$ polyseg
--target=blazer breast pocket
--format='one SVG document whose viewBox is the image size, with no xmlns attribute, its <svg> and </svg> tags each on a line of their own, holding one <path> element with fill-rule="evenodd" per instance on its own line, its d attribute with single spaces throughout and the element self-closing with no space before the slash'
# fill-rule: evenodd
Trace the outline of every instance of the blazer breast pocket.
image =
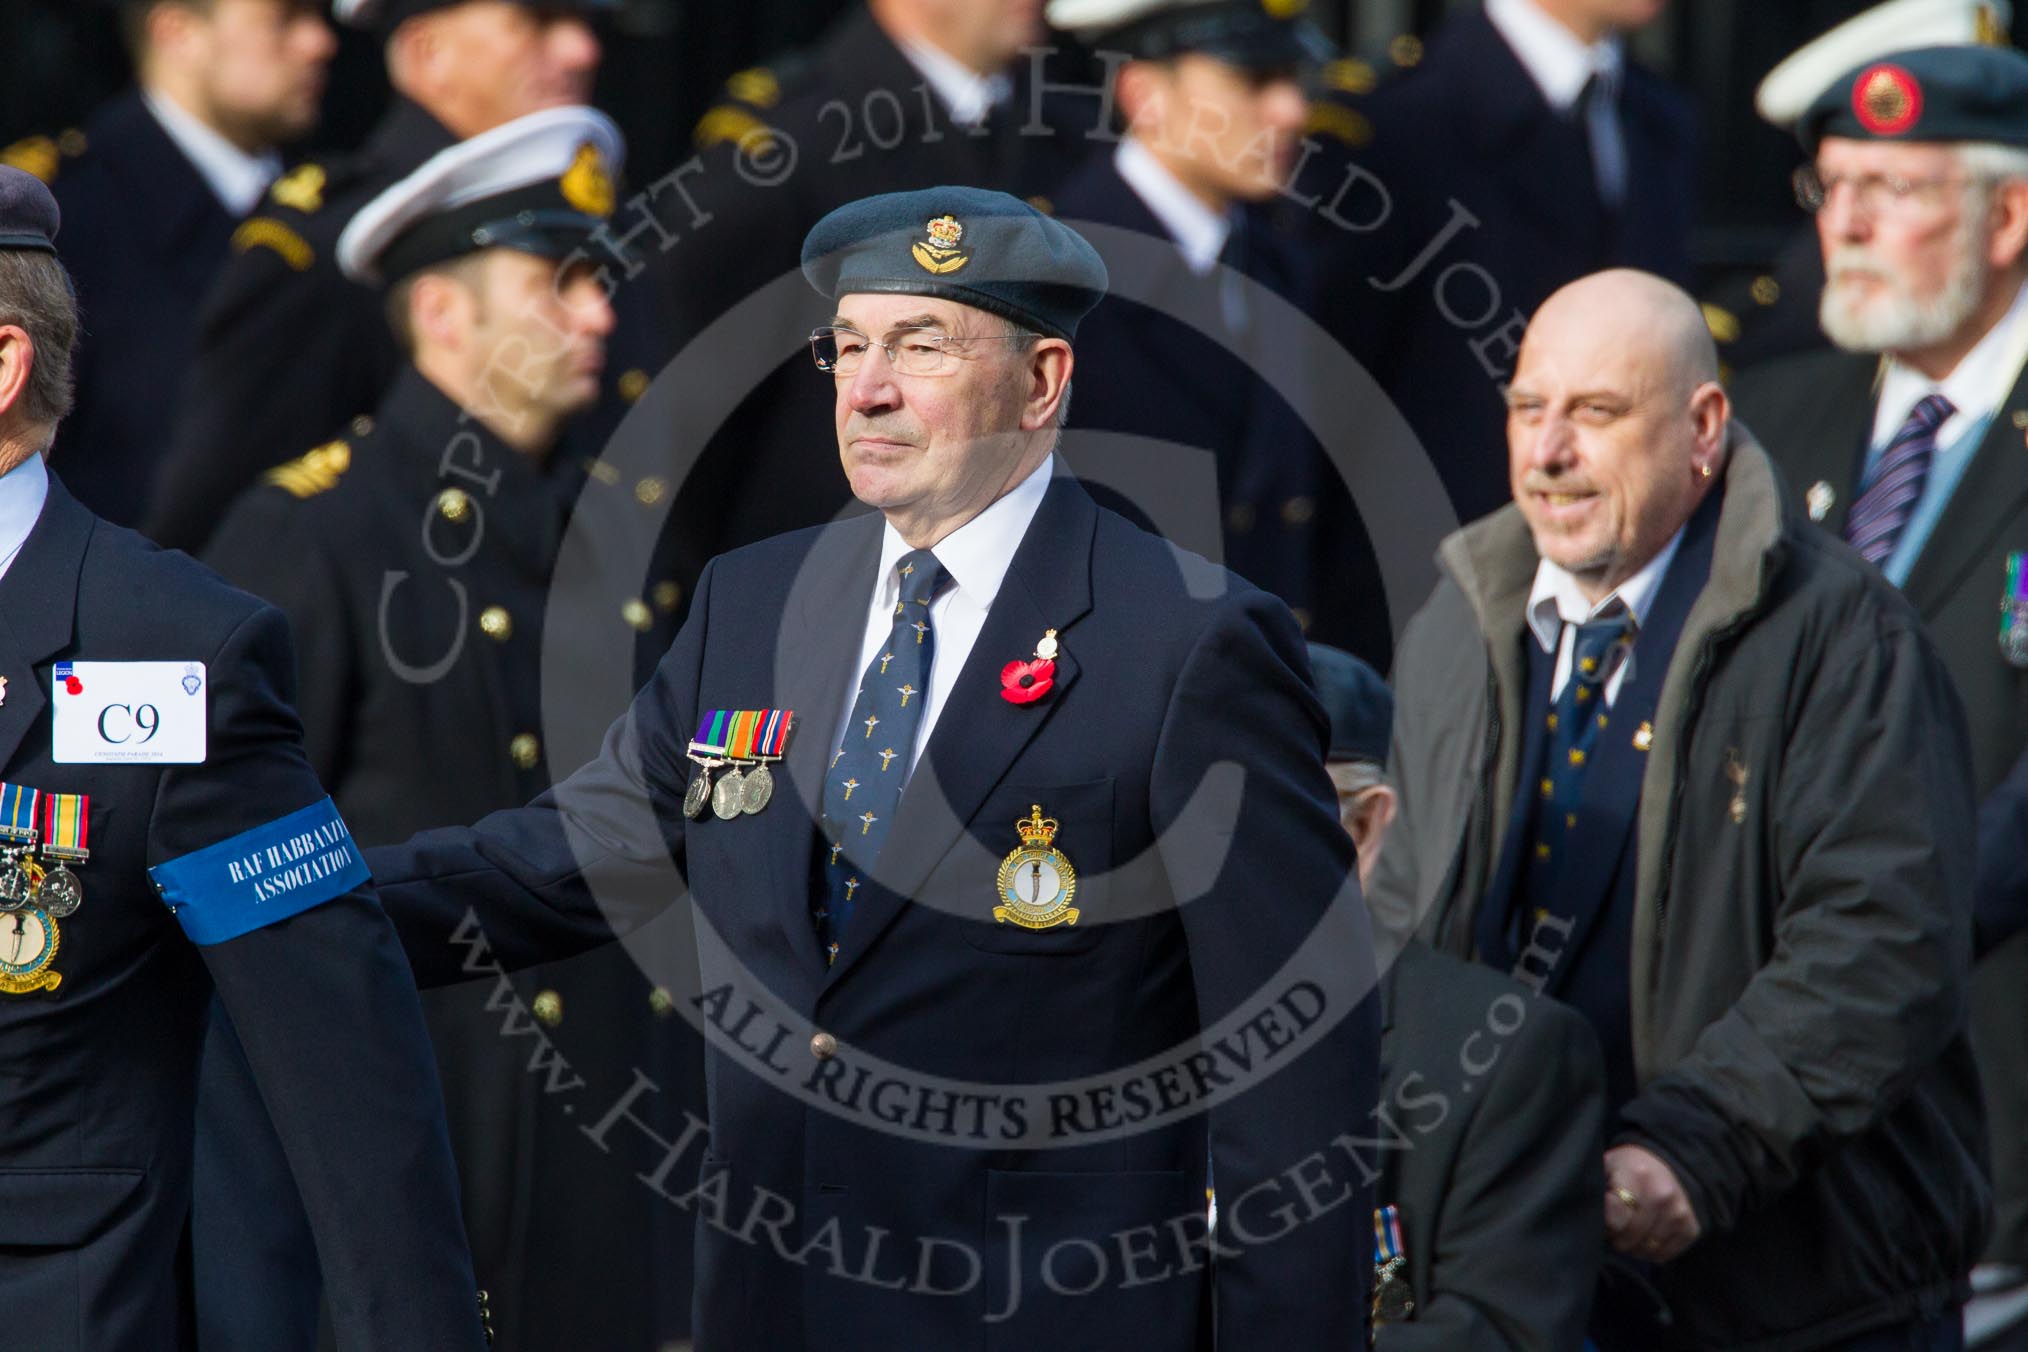
<svg viewBox="0 0 2028 1352">
<path fill-rule="evenodd" d="M 1052 957 L 1084 953 L 1098 946 L 1108 935 L 1114 861 L 1114 781 L 1107 779 L 1067 785 L 1005 784 L 996 789 L 973 819 L 966 842 L 940 870 L 932 882 L 949 900 L 945 911 L 966 942 L 981 951 L 1012 956 Z"/>
</svg>

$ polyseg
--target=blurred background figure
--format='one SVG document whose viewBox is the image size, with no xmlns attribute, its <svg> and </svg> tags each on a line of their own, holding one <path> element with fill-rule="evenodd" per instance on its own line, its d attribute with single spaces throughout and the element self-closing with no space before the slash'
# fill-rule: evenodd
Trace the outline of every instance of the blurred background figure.
<svg viewBox="0 0 2028 1352">
<path fill-rule="evenodd" d="M 1768 124 L 1788 132 L 1823 91 L 1853 69 L 1892 52 L 1947 45 L 2008 45 L 2009 0 L 1887 0 L 1840 24 L 1788 55 L 1758 84 L 1753 107 Z M 1745 269 L 1726 277 L 1706 292 L 1705 313 L 1728 370 L 1742 369 L 1786 354 L 1822 347 L 1826 342 L 1816 316 L 1823 285 L 1823 262 L 1813 222 L 1798 223 L 1769 268 Z"/>
<path fill-rule="evenodd" d="M 381 34 L 394 99 L 358 153 L 300 164 L 276 184 L 266 202 L 233 235 L 233 255 L 202 309 L 194 355 L 172 438 L 143 520 L 147 533 L 167 546 L 196 549 L 204 543 L 225 505 L 265 469 L 301 455 L 349 419 L 370 415 L 401 360 L 371 290 L 345 280 L 331 257 L 338 234 L 360 206 L 439 150 L 534 110 L 588 101 L 602 50 L 585 16 L 611 0 L 535 4 L 501 0 L 334 0 L 340 21 Z"/>
<path fill-rule="evenodd" d="M 1813 210 L 1827 278 L 1818 313 L 1831 347 L 1765 364 L 1737 379 L 1739 412 L 1769 448 L 1810 517 L 1854 546 L 1906 594 L 1936 642 L 1971 722 L 1971 773 L 1982 798 L 1998 786 L 2028 745 L 2028 488 L 2028 170 L 2028 55 L 2002 48 L 1959 45 L 1893 53 L 1848 71 L 1815 100 L 1796 128 L 1811 162 L 1796 174 L 1799 200 Z M 2028 1041 L 2021 1038 L 2028 985 L 2028 938 L 2018 938 L 1986 956 L 1974 977 L 1974 1036 L 1991 1117 L 1997 1227 L 1981 1285 L 2010 1288 L 2028 1282 Z"/>
<path fill-rule="evenodd" d="M 1287 601 L 1308 633 L 1386 666 L 1392 646 L 1377 563 L 1344 486 L 1308 428 L 1270 381 L 1279 379 L 1318 395 L 1306 361 L 1316 330 L 1247 299 L 1245 282 L 1257 282 L 1309 318 L 1320 302 L 1312 237 L 1273 209 L 1293 163 L 1310 108 L 1304 90 L 1331 51 L 1321 33 L 1301 15 L 1276 17 L 1254 0 L 1053 0 L 1047 17 L 1093 48 L 1114 73 L 1113 103 L 1125 133 L 1095 148 L 1057 194 L 1056 213 L 1081 227 L 1089 221 L 1130 233 L 1099 236 L 1115 291 L 1087 319 L 1079 344 L 1081 378 L 1068 415 L 1071 430 L 1133 435 L 1165 444 L 1126 453 L 1158 476 L 1180 476 L 1163 463 L 1200 451 L 1215 460 L 1219 535 L 1192 545 L 1220 550 L 1223 564 Z M 1066 452 L 1075 465 L 1080 438 L 1072 435 Z"/>
<path fill-rule="evenodd" d="M 1579 1352 L 1605 1241 L 1601 1214 L 1604 1084 L 1598 1040 L 1581 1016 L 1510 978 L 1410 939 L 1382 957 L 1382 1087 L 1372 1135 L 1385 1143 L 1378 1162 L 1373 1318 L 1378 1352 Z M 1341 817 L 1357 848 L 1362 886 L 1370 879 L 1399 801 L 1385 771 L 1395 702 L 1375 669 L 1347 652 L 1309 644 L 1313 682 L 1331 723 L 1327 767 L 1338 793 Z"/>
<path fill-rule="evenodd" d="M 1453 13 L 1407 70 L 1366 97 L 1347 97 L 1355 120 L 1330 123 L 1351 130 L 1353 162 L 1382 185 L 1383 198 L 1367 187 L 1343 200 L 1336 213 L 1361 229 L 1322 217 L 1317 226 L 1330 258 L 1330 316 L 1349 347 L 1361 355 L 1420 435 L 1464 521 L 1476 518 L 1508 500 L 1506 485 L 1485 452 L 1499 444 L 1505 414 L 1501 396 L 1522 330 L 1537 304 L 1560 285 L 1606 266 L 1632 266 L 1689 283 L 1697 146 L 1695 122 L 1686 100 L 1628 56 L 1625 37 L 1659 17 L 1665 0 L 1491 0 Z M 1338 191 L 1337 161 L 1321 159 L 1309 170 L 1310 194 Z"/>
<path fill-rule="evenodd" d="M 281 606 L 297 636 L 299 707 L 310 761 L 362 842 L 382 845 L 530 800 L 556 776 L 542 739 L 541 656 L 593 646 L 546 629 L 546 608 L 618 628 L 622 603 L 608 595 L 552 596 L 574 479 L 557 448 L 566 419 L 596 403 L 615 314 L 582 250 L 607 219 L 623 148 L 615 125 L 595 110 L 570 106 L 533 114 L 443 151 L 369 203 L 340 237 L 337 260 L 349 278 L 384 295 L 389 323 L 407 358 L 363 436 L 345 436 L 270 472 L 232 508 L 204 555 L 226 578 Z M 498 978 L 482 962 L 471 983 L 424 993 L 460 1172 L 467 1227 L 501 1352 L 582 1346 L 652 1349 L 687 1330 L 692 1219 L 638 1180 L 656 1160 L 601 1152 L 580 1130 L 629 1093 L 637 1069 L 661 1088 L 634 1111 L 670 1140 L 681 1135 L 696 1041 L 622 946 L 610 945 L 573 960 Z M 315 1254 L 275 1139 L 230 1026 L 218 1018 L 206 1050 L 193 1241 L 204 1348 L 301 1348 L 315 1335 Z M 297 1284 L 252 1280 L 245 1259 L 295 1252 Z"/>
<path fill-rule="evenodd" d="M 202 301 L 226 259 L 234 227 L 260 200 L 284 167 L 280 149 L 314 130 L 335 39 L 313 0 L 106 0 L 102 7 L 118 24 L 134 59 L 135 86 L 101 106 L 70 140 L 73 156 L 48 140 L 41 165 L 66 217 L 65 249 L 86 326 L 78 358 L 78 404 L 65 429 L 66 482 L 85 505 L 121 525 L 136 525 L 178 410 Z"/>
</svg>

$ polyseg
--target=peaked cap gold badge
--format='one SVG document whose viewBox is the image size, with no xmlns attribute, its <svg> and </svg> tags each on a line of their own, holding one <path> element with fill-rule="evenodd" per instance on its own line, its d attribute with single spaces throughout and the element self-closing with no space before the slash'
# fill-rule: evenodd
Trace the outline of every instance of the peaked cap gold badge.
<svg viewBox="0 0 2028 1352">
<path fill-rule="evenodd" d="M 609 218 L 615 207 L 615 188 L 610 174 L 597 148 L 589 141 L 580 146 L 571 165 L 561 178 L 560 189 L 568 204 L 590 215 Z"/>
<path fill-rule="evenodd" d="M 316 163 L 304 163 L 275 182 L 270 191 L 271 198 L 278 204 L 309 215 L 320 210 L 323 204 L 323 193 L 328 180 L 327 172 Z"/>
<path fill-rule="evenodd" d="M 928 239 L 914 243 L 911 252 L 916 262 L 928 272 L 941 275 L 957 272 L 971 260 L 972 251 L 960 248 L 965 228 L 952 216 L 947 214 L 931 220 L 924 225 Z"/>
</svg>

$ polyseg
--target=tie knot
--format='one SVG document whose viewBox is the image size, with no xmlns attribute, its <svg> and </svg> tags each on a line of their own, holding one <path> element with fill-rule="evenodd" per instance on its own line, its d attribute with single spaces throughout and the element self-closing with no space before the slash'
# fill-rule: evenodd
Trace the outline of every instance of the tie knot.
<svg viewBox="0 0 2028 1352">
<path fill-rule="evenodd" d="M 1910 425 L 1919 427 L 1924 433 L 1932 433 L 1957 410 L 1950 399 L 1939 393 L 1933 393 L 1918 401 L 1907 420 Z"/>
<path fill-rule="evenodd" d="M 927 606 L 950 577 L 931 550 L 911 550 L 899 559 L 896 566 L 901 600 L 904 604 L 922 605 Z"/>
<path fill-rule="evenodd" d="M 1573 665 L 1578 679 L 1587 683 L 1597 683 L 1606 680 L 1613 665 L 1610 659 L 1613 648 L 1627 639 L 1633 631 L 1632 616 L 1623 609 L 1613 615 L 1593 620 L 1577 626 L 1573 647 Z"/>
</svg>

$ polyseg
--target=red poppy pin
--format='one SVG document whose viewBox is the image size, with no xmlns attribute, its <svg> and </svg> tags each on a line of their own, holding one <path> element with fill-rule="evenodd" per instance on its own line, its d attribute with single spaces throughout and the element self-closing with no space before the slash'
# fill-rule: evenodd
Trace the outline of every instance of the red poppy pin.
<svg viewBox="0 0 2028 1352">
<path fill-rule="evenodd" d="M 1002 684 L 1001 697 L 1011 703 L 1026 704 L 1040 700 L 1052 687 L 1059 647 L 1055 629 L 1049 629 L 1038 644 L 1031 660 L 1013 660 L 1004 666 L 1001 675 Z"/>
</svg>

